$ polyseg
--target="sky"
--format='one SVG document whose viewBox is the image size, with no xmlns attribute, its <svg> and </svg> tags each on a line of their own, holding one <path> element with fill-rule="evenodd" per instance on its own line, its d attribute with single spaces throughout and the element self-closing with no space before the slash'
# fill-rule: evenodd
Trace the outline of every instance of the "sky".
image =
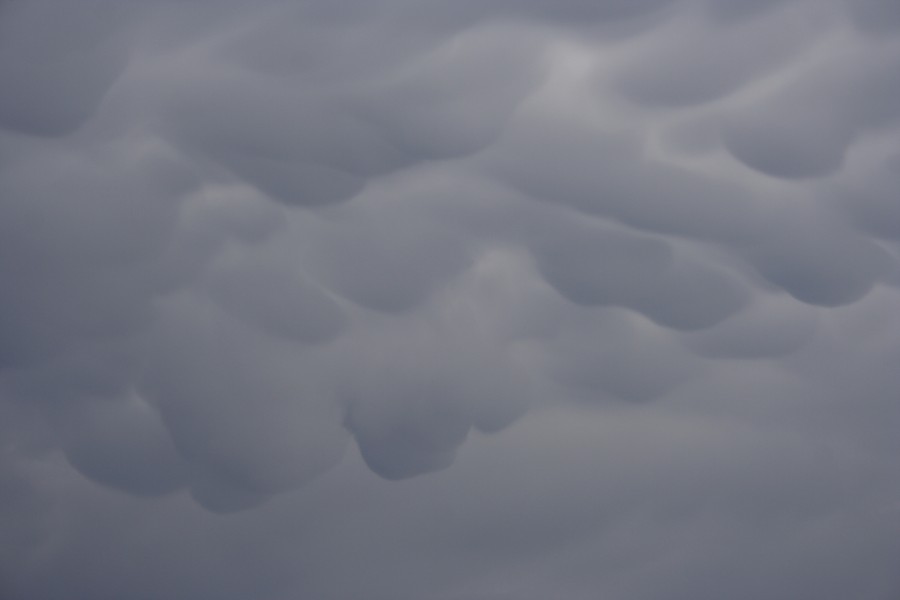
<svg viewBox="0 0 900 600">
<path fill-rule="evenodd" d="M 7 0 L 0 2 L 0 594 L 2 600 L 760 600 L 896 600 L 900 595 L 900 18 L 897 0 Z"/>
</svg>

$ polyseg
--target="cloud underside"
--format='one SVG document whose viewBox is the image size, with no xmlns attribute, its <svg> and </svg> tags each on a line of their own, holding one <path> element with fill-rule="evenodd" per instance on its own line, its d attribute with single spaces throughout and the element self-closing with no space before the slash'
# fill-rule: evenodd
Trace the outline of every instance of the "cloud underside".
<svg viewBox="0 0 900 600">
<path fill-rule="evenodd" d="M 62 597 L 161 597 L 491 600 L 514 598 L 792 598 L 890 600 L 899 592 L 900 476 L 896 469 L 900 348 L 900 6 L 894 0 L 658 0 L 281 2 L 10 0 L 0 6 L 0 594 L 22 600 Z"/>
</svg>

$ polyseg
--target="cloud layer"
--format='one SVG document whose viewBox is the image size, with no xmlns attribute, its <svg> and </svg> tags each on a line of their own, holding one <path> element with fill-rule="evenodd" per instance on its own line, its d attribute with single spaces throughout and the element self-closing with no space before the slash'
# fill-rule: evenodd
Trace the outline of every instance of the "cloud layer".
<svg viewBox="0 0 900 600">
<path fill-rule="evenodd" d="M 0 6 L 0 401 L 0 597 L 16 599 L 137 597 L 497 600 L 512 598 L 792 598 L 890 600 L 900 593 L 900 474 L 897 470 L 900 362 L 900 6 L 890 0 L 656 0 L 448 2 L 433 0 L 211 2 L 11 0 Z"/>
</svg>

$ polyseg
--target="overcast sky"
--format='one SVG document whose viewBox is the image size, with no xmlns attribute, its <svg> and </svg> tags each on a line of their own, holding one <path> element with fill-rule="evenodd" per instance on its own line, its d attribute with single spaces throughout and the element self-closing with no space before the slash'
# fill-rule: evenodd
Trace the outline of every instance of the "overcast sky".
<svg viewBox="0 0 900 600">
<path fill-rule="evenodd" d="M 0 2 L 0 599 L 16 600 L 897 600 L 900 587 L 900 1 L 876 0 L 7 0 Z"/>
</svg>

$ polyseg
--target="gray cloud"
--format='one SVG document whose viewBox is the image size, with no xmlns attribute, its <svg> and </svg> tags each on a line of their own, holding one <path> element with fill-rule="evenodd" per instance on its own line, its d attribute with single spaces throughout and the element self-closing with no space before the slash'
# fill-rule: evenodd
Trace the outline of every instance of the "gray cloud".
<svg viewBox="0 0 900 600">
<path fill-rule="evenodd" d="M 900 591 L 897 363 L 900 359 L 898 162 L 899 10 L 887 0 L 648 0 L 481 2 L 145 2 L 13 0 L 0 5 L 0 390 L 0 596 L 6 599 L 162 597 L 487 600 L 514 598 L 791 598 L 892 600 Z"/>
<path fill-rule="evenodd" d="M 92 116 L 127 62 L 128 11 L 113 8 L 106 2 L 89 0 L 88 4 L 78 7 L 49 2 L 29 3 L 15 1 L 6 3 L 0 9 L 3 19 L 0 51 L 6 91 L 0 101 L 0 122 L 4 129 L 25 134 L 51 137 L 72 132 Z"/>
<path fill-rule="evenodd" d="M 876 57 L 866 70 L 856 68 L 855 53 L 852 48 L 845 54 L 836 56 L 832 62 L 815 66 L 794 78 L 755 106 L 736 113 L 725 124 L 725 143 L 734 156 L 749 166 L 775 177 L 796 178 L 824 176 L 843 166 L 849 147 L 858 136 L 874 128 L 879 128 L 896 120 L 898 108 L 888 98 L 896 97 L 898 88 L 897 59 L 894 53 Z"/>
</svg>

